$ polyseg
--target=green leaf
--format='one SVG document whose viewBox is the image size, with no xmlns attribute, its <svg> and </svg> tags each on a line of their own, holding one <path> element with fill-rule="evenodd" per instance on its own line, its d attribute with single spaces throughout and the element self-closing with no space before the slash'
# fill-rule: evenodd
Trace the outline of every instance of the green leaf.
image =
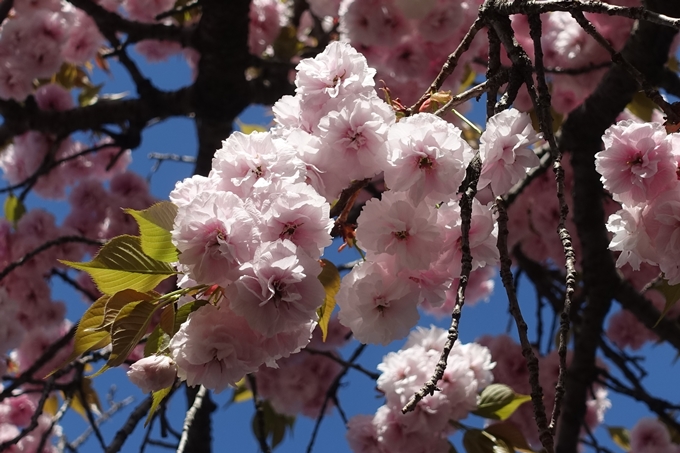
<svg viewBox="0 0 680 453">
<path fill-rule="evenodd" d="M 641 119 L 642 121 L 649 122 L 652 120 L 652 115 L 657 106 L 653 101 L 646 96 L 644 92 L 639 91 L 634 94 L 631 102 L 626 107 L 631 113 Z"/>
<path fill-rule="evenodd" d="M 108 331 L 96 331 L 95 329 L 100 325 L 104 318 L 105 308 L 106 304 L 109 300 L 109 296 L 102 296 L 89 307 L 83 315 L 78 324 L 74 338 L 74 344 L 72 353 L 54 370 L 49 374 L 52 374 L 61 368 L 74 360 L 84 353 L 107 346 L 110 342 L 110 336 Z"/>
<path fill-rule="evenodd" d="M 653 289 L 658 291 L 664 296 L 665 302 L 664 308 L 659 318 L 655 324 L 654 327 L 660 322 L 680 299 L 680 284 L 674 285 L 669 285 L 668 280 L 664 279 L 652 286 L 652 290 Z"/>
<path fill-rule="evenodd" d="M 127 235 L 122 235 L 112 239 L 103 246 L 92 261 L 85 263 L 80 263 L 60 260 L 60 262 L 87 273 L 92 277 L 100 291 L 105 294 L 111 295 L 126 289 L 132 289 L 143 293 L 151 290 L 166 278 L 176 273 L 170 265 L 152 258 L 143 253 L 140 238 Z"/>
<path fill-rule="evenodd" d="M 244 123 L 237 119 L 236 121 L 235 121 L 239 128 L 241 133 L 248 135 L 254 132 L 266 132 L 268 129 L 260 125 L 254 124 L 248 124 Z"/>
<path fill-rule="evenodd" d="M 626 428 L 622 427 L 606 427 L 613 442 L 625 451 L 630 451 L 631 446 L 630 443 L 630 433 Z"/>
<path fill-rule="evenodd" d="M 105 307 L 104 317 L 100 326 L 95 330 L 104 330 L 109 331 L 111 326 L 122 308 L 128 304 L 143 300 L 151 302 L 161 295 L 153 292 L 147 293 L 141 293 L 134 290 L 128 289 L 126 290 L 120 291 L 109 297 Z"/>
<path fill-rule="evenodd" d="M 164 332 L 158 325 L 147 338 L 144 349 L 144 357 L 148 357 L 161 352 L 168 347 L 170 340 L 170 336 Z"/>
<path fill-rule="evenodd" d="M 192 301 L 181 306 L 177 311 L 175 317 L 174 331 L 173 335 L 179 330 L 181 326 L 188 319 L 188 315 L 209 302 L 206 300 L 201 299 Z"/>
<path fill-rule="evenodd" d="M 286 431 L 288 430 L 292 431 L 295 421 L 295 417 L 288 416 L 277 413 L 268 401 L 263 401 L 261 402 L 264 421 L 264 438 L 268 440 L 271 443 L 272 449 L 279 445 L 285 436 Z M 257 438 L 261 437 L 257 413 L 253 415 L 252 424 L 252 428 L 253 432 Z"/>
<path fill-rule="evenodd" d="M 164 399 L 165 399 L 172 389 L 172 386 L 156 391 L 152 393 L 152 405 L 150 409 L 144 424 L 144 428 L 148 425 L 159 406 Z"/>
<path fill-rule="evenodd" d="M 326 259 L 322 259 L 322 270 L 318 277 L 325 290 L 325 299 L 323 304 L 317 311 L 319 318 L 319 325 L 322 331 L 322 338 L 325 343 L 328 331 L 328 326 L 334 308 L 336 303 L 335 297 L 340 288 L 341 278 L 337 267 L 331 262 Z"/>
<path fill-rule="evenodd" d="M 251 390 L 246 383 L 246 378 L 244 377 L 236 383 L 231 399 L 231 403 L 239 403 L 253 399 L 253 394 Z"/>
<path fill-rule="evenodd" d="M 483 390 L 480 396 L 478 407 L 473 413 L 479 416 L 490 419 L 499 420 L 504 420 L 511 416 L 520 405 L 532 399 L 527 395 L 516 394 L 510 387 L 502 384 L 491 384 Z"/>
<path fill-rule="evenodd" d="M 17 223 L 25 213 L 26 209 L 23 203 L 19 198 L 12 194 L 9 194 L 5 200 L 4 207 L 4 212 L 5 218 L 15 226 Z"/>
<path fill-rule="evenodd" d="M 178 252 L 171 239 L 171 233 L 178 208 L 173 202 L 165 201 L 153 205 L 148 209 L 141 211 L 130 209 L 124 211 L 134 217 L 138 224 L 140 231 L 142 251 L 150 257 L 163 262 L 176 262 L 178 259 Z"/>
<path fill-rule="evenodd" d="M 533 451 L 529 445 L 522 432 L 514 422 L 505 420 L 507 421 L 491 424 L 483 430 L 489 434 L 506 442 L 510 447 L 525 453 L 533 453 Z"/>
<path fill-rule="evenodd" d="M 96 85 L 84 87 L 78 95 L 78 106 L 84 107 L 92 105 L 96 103 L 99 98 L 99 94 L 104 85 L 105 84 L 98 84 Z"/>
<path fill-rule="evenodd" d="M 147 301 L 142 300 L 137 302 L 130 303 L 122 308 L 112 325 L 111 330 L 111 337 L 112 349 L 107 364 L 97 374 L 103 372 L 106 368 L 118 366 L 124 362 L 129 354 L 145 334 L 151 318 L 160 305 L 155 305 Z"/>
<path fill-rule="evenodd" d="M 503 441 L 483 431 L 476 429 L 468 429 L 463 436 L 463 444 L 467 453 L 512 453 L 511 447 L 510 447 Z"/>
<path fill-rule="evenodd" d="M 174 335 L 175 331 L 174 329 L 175 311 L 174 304 L 171 303 L 164 307 L 161 313 L 159 325 L 164 332 L 171 336 Z"/>
</svg>

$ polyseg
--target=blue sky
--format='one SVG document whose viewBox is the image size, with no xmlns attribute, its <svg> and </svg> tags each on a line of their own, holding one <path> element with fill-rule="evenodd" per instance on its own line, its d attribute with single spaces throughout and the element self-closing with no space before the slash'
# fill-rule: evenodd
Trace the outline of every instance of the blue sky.
<svg viewBox="0 0 680 453">
<path fill-rule="evenodd" d="M 154 162 L 146 156 L 151 152 L 195 155 L 196 140 L 193 122 L 188 119 L 171 119 L 148 128 L 143 135 L 142 145 L 134 151 L 132 169 L 145 176 L 149 175 Z M 250 425 L 254 409 L 250 401 L 225 407 L 231 396 L 228 390 L 214 397 L 218 407 L 213 422 L 215 451 L 258 452 L 258 446 L 252 435 Z M 495 293 L 488 302 L 464 308 L 459 337 L 464 342 L 471 342 L 480 335 L 505 333 L 510 320 L 501 281 L 497 280 Z M 677 366 L 672 365 L 675 354 L 667 345 L 645 347 L 638 355 L 646 355 L 650 375 L 643 381 L 646 387 L 675 400 L 679 397 L 673 376 L 677 376 Z M 350 371 L 340 390 L 340 400 L 347 415 L 374 413 L 383 402 L 370 379 L 355 371 Z M 115 399 L 120 400 L 129 395 L 135 396 L 135 402 L 118 413 L 102 427 L 106 442 L 110 441 L 129 413 L 144 397 L 139 390 L 128 382 L 123 370 L 114 368 L 96 379 L 96 386 L 103 400 L 112 386 L 116 386 Z M 161 89 L 173 89 L 190 83 L 190 71 L 182 59 L 176 56 L 166 63 L 149 65 L 137 58 L 142 72 Z M 349 451 L 344 438 L 345 429 L 337 410 L 324 420 L 314 451 L 331 453 Z M 192 165 L 165 161 L 152 177 L 152 192 L 158 199 L 165 199 L 176 181 L 191 175 Z M 631 427 L 641 417 L 647 414 L 645 407 L 621 398 L 613 398 L 614 407 L 605 416 L 605 425 Z M 314 424 L 313 420 L 299 417 L 293 431 L 275 451 L 283 453 L 305 451 Z M 106 83 L 104 91 L 108 93 L 135 92 L 130 79 L 116 64 L 112 64 L 111 76 L 98 71 L 93 74 L 94 83 Z M 70 288 L 55 280 L 53 288 L 55 300 L 67 301 L 69 319 L 76 321 L 86 306 Z M 398 349 L 403 342 L 396 342 L 388 347 L 369 346 L 359 361 L 365 368 L 374 369 L 385 353 Z M 524 281 L 520 284 L 520 301 L 531 326 L 535 305 L 535 296 L 528 282 Z M 180 430 L 186 407 L 184 395 L 180 391 L 170 404 L 170 418 L 176 430 Z M 71 440 L 86 428 L 86 423 L 75 414 L 69 414 L 62 423 Z M 28 207 L 46 207 L 62 219 L 69 207 L 65 203 L 49 204 L 32 196 L 27 199 Z M 243 123 L 268 123 L 267 108 L 252 107 L 241 116 Z M 138 450 L 143 434 L 141 424 L 124 448 L 125 452 Z M 337 263 L 356 259 L 351 249 L 339 254 L 329 252 L 329 258 Z M 447 328 L 449 319 L 438 320 L 423 316 L 421 325 L 435 324 Z M 608 437 L 601 427 L 596 434 L 614 452 L 621 450 L 606 439 Z M 79 451 L 100 451 L 93 437 Z M 471 115 L 472 120 L 480 121 L 483 109 L 475 108 Z M 353 341 L 342 353 L 346 358 L 358 344 Z M 149 445 L 146 451 L 151 452 L 169 450 Z M 455 436 L 455 442 L 460 445 L 460 436 Z M 160 437 L 156 428 L 154 439 Z"/>
</svg>

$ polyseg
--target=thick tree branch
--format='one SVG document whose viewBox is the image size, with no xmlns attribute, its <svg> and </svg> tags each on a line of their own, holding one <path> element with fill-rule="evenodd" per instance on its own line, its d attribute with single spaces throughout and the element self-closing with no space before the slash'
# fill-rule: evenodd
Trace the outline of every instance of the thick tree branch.
<svg viewBox="0 0 680 453">
<path fill-rule="evenodd" d="M 587 298 L 580 325 L 575 337 L 574 356 L 567 374 L 567 387 L 556 447 L 557 453 L 577 453 L 579 434 L 586 411 L 585 403 L 590 386 L 596 377 L 595 358 L 604 319 L 609 309 L 619 281 L 612 256 L 608 249 L 609 240 L 605 225 L 605 218 L 602 200 L 603 189 L 594 165 L 594 156 L 601 148 L 601 136 L 630 101 L 639 88 L 637 83 L 627 70 L 616 64 L 605 76 L 596 90 L 582 105 L 569 115 L 562 127 L 562 133 L 559 145 L 562 151 L 571 151 L 574 174 L 574 217 L 583 251 L 582 266 L 585 293 Z M 657 83 L 669 52 L 670 44 L 677 31 L 646 22 L 641 22 L 633 33 L 621 54 L 628 62 L 641 71 L 651 85 Z M 656 11 L 680 16 L 680 5 L 670 0 L 649 1 L 650 6 Z M 549 1 L 543 2 L 554 6 L 559 2 Z M 584 2 L 562 2 L 577 5 Z"/>
</svg>

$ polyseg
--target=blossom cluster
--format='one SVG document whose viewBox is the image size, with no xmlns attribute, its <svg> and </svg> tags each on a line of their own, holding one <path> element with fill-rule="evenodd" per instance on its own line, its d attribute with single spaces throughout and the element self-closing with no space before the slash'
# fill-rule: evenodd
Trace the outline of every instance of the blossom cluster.
<svg viewBox="0 0 680 453">
<path fill-rule="evenodd" d="M 411 452 L 445 453 L 451 450 L 447 438 L 454 430 L 451 421 L 461 420 L 477 407 L 477 394 L 494 380 L 493 367 L 490 351 L 485 347 L 475 343 L 463 344 L 457 341 L 448 357 L 446 370 L 442 379 L 438 384 L 440 390 L 420 401 L 413 412 L 402 414 L 401 409 L 429 378 L 440 356 L 447 334 L 445 330 L 432 326 L 429 330 L 420 327 L 412 332 L 402 350 L 387 354 L 378 368 L 382 373 L 378 379 L 378 388 L 385 396 L 386 404 L 378 409 L 374 416 L 361 415 L 353 417 L 348 424 L 347 439 L 354 453 Z"/>
<path fill-rule="evenodd" d="M 671 285 L 680 283 L 680 243 L 676 237 L 680 221 L 680 186 L 677 175 L 680 156 L 678 137 L 674 134 L 669 135 L 661 123 L 641 123 L 625 119 L 610 127 L 603 136 L 604 150 L 596 154 L 595 164 L 605 189 L 609 191 L 615 201 L 621 203 L 621 208 L 607 220 L 607 229 L 613 234 L 610 249 L 619 253 L 616 265 L 621 267 L 628 263 L 633 270 L 640 270 L 642 262 L 657 266 Z"/>
<path fill-rule="evenodd" d="M 205 306 L 193 313 L 169 345 L 180 376 L 192 385 L 201 383 L 220 390 L 263 365 L 271 365 L 305 346 L 317 319 L 316 310 L 325 296 L 317 277 L 321 269 L 317 261 L 330 241 L 330 204 L 354 181 L 383 175 L 387 189 L 379 199 L 368 199 L 357 221 L 356 245 L 366 258 L 343 279 L 336 301 L 340 307 L 339 319 L 361 342 L 385 344 L 406 336 L 418 321 L 418 305 L 434 311 L 453 300 L 461 270 L 462 219 L 457 194 L 474 153 L 457 127 L 430 113 L 420 113 L 397 121 L 392 108 L 378 97 L 374 89 L 374 71 L 363 56 L 347 44 L 335 42 L 314 58 L 301 61 L 297 68 L 296 95 L 283 97 L 273 108 L 277 125 L 269 132 L 231 135 L 216 154 L 208 177 L 195 176 L 178 184 L 170 197 L 179 208 L 171 238 L 180 252 L 177 268 L 185 276 L 179 285 L 216 285 L 224 297 L 214 306 Z M 512 110 L 497 115 L 481 138 L 480 153 L 483 161 L 481 187 L 489 186 L 497 196 L 507 192 L 538 159 L 530 147 L 540 139 L 531 126 L 528 115 Z M 489 293 L 490 269 L 497 263 L 496 226 L 490 206 L 474 200 L 469 237 L 475 275 L 479 299 Z M 218 340 L 223 344 L 216 353 L 211 345 Z"/>
</svg>

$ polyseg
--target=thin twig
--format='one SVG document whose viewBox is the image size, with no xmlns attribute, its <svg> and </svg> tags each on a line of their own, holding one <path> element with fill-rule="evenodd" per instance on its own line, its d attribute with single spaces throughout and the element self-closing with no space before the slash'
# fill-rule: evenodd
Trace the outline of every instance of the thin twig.
<svg viewBox="0 0 680 453">
<path fill-rule="evenodd" d="M 319 430 L 322 421 L 325 415 L 327 406 L 329 402 L 337 392 L 342 379 L 349 370 L 349 366 L 345 366 L 343 370 L 337 375 L 329 387 L 326 393 L 326 396 L 323 402 L 312 433 L 306 452 L 311 453 L 313 449 L 313 446 Z M 358 358 L 363 352 L 366 347 L 366 344 L 360 344 L 350 357 L 347 364 L 350 364 L 357 360 Z"/>
<path fill-rule="evenodd" d="M 207 393 L 207 389 L 201 385 L 196 395 L 193 403 L 191 407 L 186 414 L 183 426 L 182 435 L 177 449 L 177 453 L 184 453 L 185 449 L 188 445 L 189 433 L 192 424 L 202 402 Z"/>
<path fill-rule="evenodd" d="M 358 364 L 346 361 L 328 351 L 323 351 L 317 350 L 310 348 L 305 348 L 301 350 L 313 355 L 320 355 L 328 358 L 342 365 L 356 370 L 364 374 L 372 380 L 376 380 L 380 377 L 379 373 L 368 370 Z"/>
<path fill-rule="evenodd" d="M 151 407 L 153 400 L 151 396 L 149 396 L 139 404 L 130 415 L 124 425 L 116 434 L 110 445 L 106 448 L 105 453 L 117 453 L 134 430 L 141 419 L 147 414 Z"/>
<path fill-rule="evenodd" d="M 538 426 L 540 441 L 547 452 L 551 453 L 555 450 L 553 436 L 549 429 L 545 406 L 543 400 L 543 390 L 539 381 L 539 363 L 528 337 L 528 327 L 522 315 L 514 285 L 511 267 L 512 263 L 507 246 L 508 228 L 507 229 L 508 217 L 502 198 L 498 197 L 495 204 L 498 214 L 498 232 L 497 245 L 500 255 L 500 275 L 507 294 L 509 305 L 509 310 L 515 321 L 522 349 L 522 355 L 524 356 L 529 374 L 529 381 L 531 388 L 531 398 L 534 410 L 534 418 Z"/>
<path fill-rule="evenodd" d="M 104 244 L 100 241 L 99 241 L 80 236 L 62 236 L 42 244 L 26 254 L 21 258 L 7 265 L 0 273 L 0 281 L 7 277 L 12 271 L 21 266 L 39 254 L 51 248 L 52 247 L 62 245 L 66 243 L 75 242 L 84 243 L 88 245 L 100 246 Z"/>
<path fill-rule="evenodd" d="M 461 242 L 462 258 L 461 274 L 456 295 L 456 301 L 452 313 L 452 320 L 448 330 L 447 339 L 443 347 L 439 360 L 431 377 L 410 399 L 402 409 L 403 414 L 414 410 L 419 402 L 427 395 L 433 395 L 435 391 L 440 391 L 437 384 L 442 378 L 447 366 L 448 357 L 459 335 L 458 327 L 465 298 L 465 293 L 472 267 L 472 257 L 470 249 L 470 230 L 472 214 L 472 203 L 477 191 L 477 185 L 481 171 L 481 159 L 478 151 L 468 166 L 466 172 L 466 177 L 463 183 L 464 190 L 460 202 L 462 224 L 461 228 L 462 232 Z"/>
</svg>

